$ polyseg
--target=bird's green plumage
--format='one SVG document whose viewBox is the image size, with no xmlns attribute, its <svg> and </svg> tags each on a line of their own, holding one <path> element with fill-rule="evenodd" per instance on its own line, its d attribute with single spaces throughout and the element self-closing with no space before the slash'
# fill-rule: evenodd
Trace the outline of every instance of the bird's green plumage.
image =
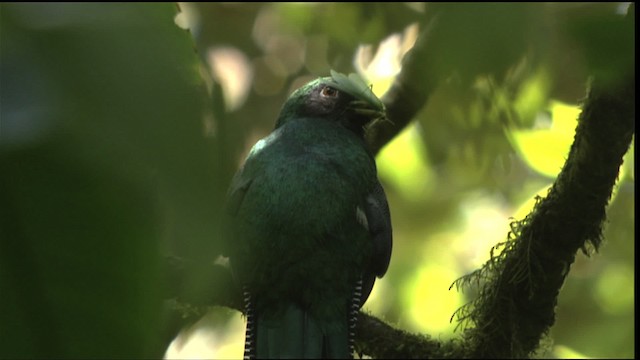
<svg viewBox="0 0 640 360">
<path fill-rule="evenodd" d="M 228 249 L 235 276 L 249 293 L 251 301 L 250 309 L 257 324 L 247 337 L 255 356 L 269 358 L 292 357 L 350 357 L 349 338 L 349 323 L 356 284 L 366 277 L 373 285 L 373 273 L 368 270 L 374 254 L 373 236 L 368 226 L 358 219 L 357 212 L 371 207 L 367 200 L 379 187 L 374 159 L 368 150 L 363 138 L 363 127 L 373 119 L 349 108 L 357 101 L 367 103 L 367 111 L 380 112 L 385 110 L 361 92 L 361 84 L 348 85 L 349 78 L 337 78 L 330 77 L 314 80 L 293 93 L 282 108 L 275 130 L 252 148 L 243 166 L 234 177 L 230 190 L 229 207 L 235 236 Z M 383 225 L 388 225 L 388 252 L 390 256 L 390 223 L 384 219 Z M 388 255 L 383 255 L 380 261 L 388 263 Z"/>
<path fill-rule="evenodd" d="M 239 227 L 245 241 L 247 264 L 236 267 L 247 273 L 249 287 L 272 298 L 276 309 L 281 298 L 292 295 L 306 304 L 320 317 L 329 316 L 326 302 L 317 300 L 319 295 L 311 290 L 327 282 L 343 283 L 346 289 L 336 289 L 336 292 L 348 294 L 347 288 L 356 281 L 356 274 L 345 273 L 342 268 L 361 268 L 362 249 L 368 246 L 366 228 L 349 226 L 355 214 L 355 207 L 372 187 L 375 180 L 375 164 L 359 139 L 347 130 L 313 119 L 300 119 L 278 129 L 262 141 L 266 143 L 261 149 L 252 152 L 243 170 L 243 177 L 252 179 L 254 184 L 246 192 L 238 216 L 243 223 Z M 291 284 L 307 284 L 308 288 L 296 288 L 296 293 L 289 295 Z M 329 302 L 337 297 L 329 287 L 326 294 Z M 256 306 L 269 300 L 263 298 Z M 279 259 L 277 263 L 265 259 Z M 339 237 L 339 242 L 330 237 Z"/>
</svg>

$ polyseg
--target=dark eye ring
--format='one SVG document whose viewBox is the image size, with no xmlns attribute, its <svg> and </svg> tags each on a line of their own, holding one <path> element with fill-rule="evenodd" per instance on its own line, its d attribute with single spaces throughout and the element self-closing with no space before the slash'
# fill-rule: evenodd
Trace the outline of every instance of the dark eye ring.
<svg viewBox="0 0 640 360">
<path fill-rule="evenodd" d="M 338 95 L 338 90 L 328 86 L 325 86 L 321 91 L 321 95 L 327 97 L 337 97 Z"/>
</svg>

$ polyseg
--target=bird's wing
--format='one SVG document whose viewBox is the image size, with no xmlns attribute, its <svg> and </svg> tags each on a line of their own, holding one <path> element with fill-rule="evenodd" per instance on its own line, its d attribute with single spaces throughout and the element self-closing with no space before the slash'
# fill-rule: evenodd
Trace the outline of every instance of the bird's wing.
<svg viewBox="0 0 640 360">
<path fill-rule="evenodd" d="M 253 182 L 254 178 L 245 174 L 244 167 L 237 171 L 232 180 L 227 194 L 226 203 L 226 215 L 229 221 L 225 221 L 222 226 L 225 228 L 225 233 L 227 237 L 223 242 L 222 255 L 229 257 L 233 251 L 233 247 L 234 241 L 231 239 L 236 237 L 236 227 L 232 225 L 235 223 L 239 210 L 246 195 Z"/>
<path fill-rule="evenodd" d="M 253 177 L 244 176 L 244 168 L 240 168 L 234 176 L 232 180 L 227 196 L 227 201 L 226 208 L 229 215 L 235 216 L 239 209 L 245 196 L 253 181 Z"/>
<path fill-rule="evenodd" d="M 390 260 L 392 248 L 392 231 L 389 207 L 385 193 L 380 183 L 376 180 L 376 184 L 373 190 L 367 197 L 364 211 L 367 217 L 367 221 L 373 244 L 373 253 L 371 263 L 371 269 L 377 277 L 382 277 L 386 272 L 388 268 Z"/>
<path fill-rule="evenodd" d="M 392 231 L 389 207 L 384 190 L 379 182 L 378 180 L 370 194 L 366 197 L 364 207 L 364 212 L 368 229 L 371 237 L 373 251 L 369 264 L 363 275 L 361 298 L 361 306 L 366 301 L 373 287 L 376 277 L 382 277 L 386 272 L 389 265 L 392 249 Z"/>
</svg>

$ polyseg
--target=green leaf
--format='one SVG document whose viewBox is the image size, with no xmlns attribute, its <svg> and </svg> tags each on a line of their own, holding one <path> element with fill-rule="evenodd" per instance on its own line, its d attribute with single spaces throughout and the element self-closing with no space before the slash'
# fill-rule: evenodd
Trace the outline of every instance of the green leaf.
<svg viewBox="0 0 640 360">
<path fill-rule="evenodd" d="M 557 102 L 553 102 L 550 108 L 552 116 L 552 126 L 547 129 L 515 130 L 507 131 L 507 135 L 520 157 L 533 169 L 541 174 L 551 178 L 555 178 L 563 167 L 573 140 L 578 117 L 580 110 L 577 106 L 573 106 Z"/>
<path fill-rule="evenodd" d="M 174 25 L 175 4 L 103 4 L 16 3 L 0 5 L 2 97 L 0 143 L 0 324 L 0 358 L 160 358 L 164 350 L 159 343 L 163 275 L 160 269 L 160 252 L 167 240 L 177 239 L 189 245 L 202 238 L 212 245 L 198 251 L 215 253 L 216 236 L 212 230 L 214 198 L 207 188 L 214 184 L 212 151 L 204 140 L 201 120 L 204 88 L 197 72 L 198 61 L 190 34 Z"/>
<path fill-rule="evenodd" d="M 384 109 L 384 105 L 359 75 L 355 73 L 351 73 L 348 77 L 341 73 L 331 70 L 331 75 L 335 83 L 335 87 L 340 90 L 350 94 L 365 101 L 377 109 L 382 110 Z"/>
</svg>

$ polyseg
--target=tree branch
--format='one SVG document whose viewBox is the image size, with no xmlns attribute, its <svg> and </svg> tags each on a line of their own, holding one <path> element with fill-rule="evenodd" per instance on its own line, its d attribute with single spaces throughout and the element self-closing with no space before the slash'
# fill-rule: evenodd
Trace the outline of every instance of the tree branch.
<svg viewBox="0 0 640 360">
<path fill-rule="evenodd" d="M 431 61 L 432 57 L 428 55 L 430 40 L 432 32 L 437 23 L 437 19 L 432 18 L 421 33 L 412 49 L 405 55 L 401 72 L 396 78 L 388 92 L 383 96 L 382 100 L 386 108 L 387 116 L 390 121 L 378 122 L 367 131 L 367 140 L 374 155 L 408 125 L 419 111 L 425 106 L 431 93 L 435 90 L 440 80 Z"/>
<path fill-rule="evenodd" d="M 195 263 L 172 256 L 167 256 L 165 260 L 165 270 L 167 277 L 165 299 L 169 299 L 166 304 L 169 311 L 179 314 L 171 321 L 171 328 L 167 332 L 166 341 L 170 341 L 186 325 L 194 322 L 205 315 L 210 306 L 223 306 L 243 312 L 241 291 L 234 284 L 228 268 L 218 265 L 208 265 L 204 267 Z M 427 357 L 444 358 L 460 358 L 464 353 L 460 351 L 463 347 L 453 341 L 445 342 L 436 341 L 426 336 L 413 334 L 402 330 L 396 329 L 377 318 L 361 311 L 356 330 L 356 348 L 358 352 L 380 358 L 423 358 Z M 182 288 L 182 278 L 192 272 L 205 273 L 208 283 L 215 284 L 214 287 L 201 288 L 199 292 L 185 292 Z M 226 289 L 226 291 L 217 291 L 211 289 Z"/>
<path fill-rule="evenodd" d="M 575 138 L 565 165 L 546 197 L 538 200 L 534 209 L 524 220 L 514 222 L 507 241 L 498 245 L 504 247 L 500 255 L 494 257 L 480 270 L 458 281 L 458 285 L 479 284 L 480 296 L 471 304 L 458 311 L 459 319 L 469 321 L 475 327 L 465 332 L 464 338 L 472 344 L 472 353 L 478 357 L 526 357 L 533 353 L 555 320 L 555 308 L 559 292 L 579 249 L 588 254 L 590 248 L 597 250 L 602 240 L 602 229 L 606 216 L 606 209 L 624 156 L 630 145 L 634 133 L 635 103 L 635 78 L 633 74 L 627 83 L 617 88 L 603 88 L 594 80 L 580 116 Z"/>
</svg>

